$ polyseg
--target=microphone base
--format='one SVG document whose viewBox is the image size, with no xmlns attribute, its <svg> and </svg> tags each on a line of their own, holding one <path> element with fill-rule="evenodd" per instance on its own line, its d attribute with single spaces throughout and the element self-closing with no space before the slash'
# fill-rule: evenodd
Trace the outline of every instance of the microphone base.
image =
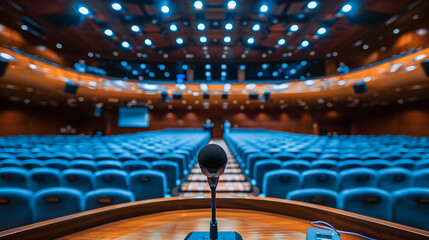
<svg viewBox="0 0 429 240">
<path fill-rule="evenodd" d="M 215 240 L 210 238 L 210 232 L 191 232 L 186 236 L 185 240 Z M 218 232 L 218 237 L 216 240 L 243 240 L 242 236 L 239 233 L 235 232 Z"/>
</svg>

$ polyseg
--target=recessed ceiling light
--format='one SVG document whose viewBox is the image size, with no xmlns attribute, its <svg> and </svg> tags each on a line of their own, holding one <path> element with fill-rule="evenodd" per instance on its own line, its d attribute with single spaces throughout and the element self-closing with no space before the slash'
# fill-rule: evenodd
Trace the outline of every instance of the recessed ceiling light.
<svg viewBox="0 0 429 240">
<path fill-rule="evenodd" d="M 234 10 L 235 9 L 237 5 L 236 1 L 229 1 L 227 4 L 227 9 L 230 10 Z"/>
<path fill-rule="evenodd" d="M 253 29 L 251 30 L 256 32 L 260 30 L 260 25 L 258 24 L 254 24 L 252 28 Z"/>
<path fill-rule="evenodd" d="M 122 8 L 121 4 L 117 3 L 114 3 L 111 5 L 112 9 L 113 9 L 117 11 L 120 11 Z"/>
</svg>

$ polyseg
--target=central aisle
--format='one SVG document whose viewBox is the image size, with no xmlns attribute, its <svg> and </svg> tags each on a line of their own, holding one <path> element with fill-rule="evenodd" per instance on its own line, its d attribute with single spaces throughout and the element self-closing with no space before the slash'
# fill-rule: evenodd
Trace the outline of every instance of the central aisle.
<svg viewBox="0 0 429 240">
<path fill-rule="evenodd" d="M 220 178 L 218 186 L 216 190 L 219 196 L 250 196 L 251 189 L 251 185 L 249 181 L 247 181 L 246 176 L 243 174 L 244 170 L 240 168 L 234 157 L 223 139 L 212 139 L 209 143 L 217 144 L 221 146 L 225 151 L 227 155 L 228 159 L 228 163 L 224 174 Z M 181 196 L 193 196 L 206 195 L 210 193 L 210 189 L 207 181 L 207 177 L 202 174 L 199 166 L 197 162 L 191 170 L 185 182 L 181 186 Z"/>
</svg>

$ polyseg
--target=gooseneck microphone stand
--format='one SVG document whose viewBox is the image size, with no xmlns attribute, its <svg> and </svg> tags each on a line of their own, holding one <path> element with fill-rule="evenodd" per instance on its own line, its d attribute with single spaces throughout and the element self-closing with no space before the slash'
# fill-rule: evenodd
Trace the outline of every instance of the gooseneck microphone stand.
<svg viewBox="0 0 429 240">
<path fill-rule="evenodd" d="M 210 177 L 209 180 L 211 192 L 211 206 L 212 216 L 210 224 L 210 239 L 218 239 L 218 232 L 216 216 L 216 191 L 217 183 L 219 178 L 214 177 Z M 215 182 L 216 182 L 216 184 L 212 183 Z"/>
</svg>

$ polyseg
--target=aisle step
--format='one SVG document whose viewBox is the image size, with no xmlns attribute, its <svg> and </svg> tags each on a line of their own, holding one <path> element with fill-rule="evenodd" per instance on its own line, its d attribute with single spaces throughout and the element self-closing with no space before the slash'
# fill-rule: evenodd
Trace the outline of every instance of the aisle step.
<svg viewBox="0 0 429 240">
<path fill-rule="evenodd" d="M 219 180 L 221 182 L 241 182 L 246 180 L 246 179 L 245 175 L 241 174 L 230 174 L 226 175 L 221 175 L 221 176 Z M 205 175 L 201 174 L 190 174 L 192 175 L 188 175 L 187 180 L 189 182 L 207 182 L 207 178 Z"/>
<path fill-rule="evenodd" d="M 224 172 L 224 174 L 240 174 L 244 172 L 240 169 L 232 169 L 226 168 Z M 199 168 L 193 168 L 191 171 L 192 174 L 199 174 L 201 173 L 201 169 Z"/>
<path fill-rule="evenodd" d="M 249 182 L 219 182 L 216 191 L 219 192 L 250 192 L 251 190 L 251 186 Z M 182 184 L 182 191 L 191 192 L 209 192 L 211 191 L 209 186 L 207 182 L 189 182 Z"/>
</svg>

